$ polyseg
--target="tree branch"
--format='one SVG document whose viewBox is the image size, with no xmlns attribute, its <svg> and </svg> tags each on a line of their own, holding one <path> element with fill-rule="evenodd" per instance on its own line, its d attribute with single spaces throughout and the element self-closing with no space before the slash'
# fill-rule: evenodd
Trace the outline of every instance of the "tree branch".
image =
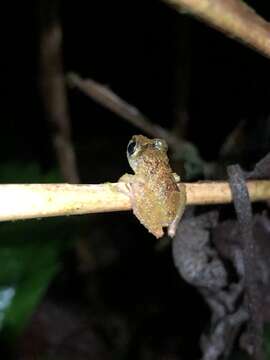
<svg viewBox="0 0 270 360">
<path fill-rule="evenodd" d="M 181 153 L 181 158 L 186 162 L 190 162 L 192 160 L 196 167 L 203 170 L 203 166 L 204 162 L 200 156 L 195 146 L 191 143 L 182 138 L 177 137 L 171 132 L 153 122 L 138 109 L 121 98 L 110 89 L 107 87 L 91 79 L 83 79 L 78 74 L 72 73 L 67 74 L 67 80 L 70 86 L 77 88 L 87 96 L 91 98 L 99 104 L 103 106 L 118 115 L 123 119 L 152 137 L 162 138 L 166 141 L 173 153 L 179 160 Z"/>
<path fill-rule="evenodd" d="M 91 98 L 99 104 L 103 106 L 119 116 L 134 126 L 140 129 L 147 134 L 153 137 L 163 138 L 167 142 L 169 146 L 173 148 L 177 147 L 179 150 L 179 138 L 176 137 L 171 133 L 165 129 L 151 121 L 149 118 L 142 113 L 134 106 L 128 103 L 117 95 L 109 88 L 90 78 L 84 79 L 77 74 L 73 73 L 69 73 L 67 76 L 67 81 L 70 87 L 76 87 L 87 96 Z"/>
<path fill-rule="evenodd" d="M 201 19 L 208 24 L 216 28 L 225 33 L 228 37 L 236 38 L 253 49 L 269 58 L 270 58 L 270 24 L 261 17 L 250 7 L 241 0 L 163 0 L 174 7 L 178 12 L 187 12 Z"/>
<path fill-rule="evenodd" d="M 122 211 L 131 209 L 131 204 L 128 196 L 121 191 L 125 185 L 121 183 L 104 183 L 106 184 L 90 185 L 52 184 L 14 184 L 0 185 L 0 221 L 36 218 L 69 215 L 73 215 L 103 212 Z M 187 199 L 187 205 L 200 205 L 230 203 L 232 200 L 232 195 L 228 182 L 199 182 L 197 183 L 186 183 Z M 262 201 L 270 199 L 270 181 L 261 180 L 247 182 L 248 189 L 251 201 Z"/>
</svg>

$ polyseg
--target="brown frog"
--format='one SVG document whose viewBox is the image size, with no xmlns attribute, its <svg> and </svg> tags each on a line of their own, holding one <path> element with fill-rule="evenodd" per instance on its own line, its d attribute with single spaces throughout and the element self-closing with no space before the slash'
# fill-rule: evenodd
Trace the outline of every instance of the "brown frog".
<svg viewBox="0 0 270 360">
<path fill-rule="evenodd" d="M 176 184 L 180 181 L 180 177 L 172 172 L 169 162 L 167 154 L 168 147 L 165 141 L 161 139 L 150 139 L 141 135 L 134 135 L 128 144 L 127 149 L 127 155 L 129 163 L 135 174 L 135 175 L 126 174 L 121 177 L 119 181 L 127 183 L 127 192 L 130 197 L 134 214 L 147 229 L 155 236 L 159 238 L 164 235 L 163 227 L 168 227 L 168 233 L 172 238 L 175 234 L 177 225 L 183 214 L 186 202 L 186 193 L 184 184 Z"/>
</svg>

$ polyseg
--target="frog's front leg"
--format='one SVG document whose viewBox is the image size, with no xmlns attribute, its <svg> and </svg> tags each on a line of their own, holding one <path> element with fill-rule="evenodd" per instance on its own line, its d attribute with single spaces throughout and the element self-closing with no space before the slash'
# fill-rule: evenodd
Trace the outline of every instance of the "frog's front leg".
<svg viewBox="0 0 270 360">
<path fill-rule="evenodd" d="M 136 208 L 136 204 L 137 200 L 136 199 L 138 192 L 140 192 L 140 188 L 144 185 L 144 181 L 137 175 L 127 174 L 127 173 L 120 177 L 119 181 L 118 182 L 120 186 L 118 187 L 119 191 L 123 193 L 129 197 L 131 202 L 132 209 L 134 210 Z M 124 186 L 121 185 L 125 184 L 124 185 Z"/>
<path fill-rule="evenodd" d="M 120 177 L 120 180 L 119 178 L 118 183 L 124 184 L 125 186 L 118 187 L 119 191 L 125 194 L 126 195 L 130 196 L 131 192 L 131 185 L 134 180 L 134 175 L 128 174 L 127 173 Z"/>
<path fill-rule="evenodd" d="M 178 185 L 180 192 L 180 198 L 179 205 L 176 216 L 175 217 L 171 224 L 169 224 L 168 229 L 168 235 L 173 238 L 175 235 L 177 228 L 178 224 L 182 217 L 185 209 L 186 203 L 186 192 L 185 185 L 182 183 L 178 184 Z M 173 173 L 174 177 L 179 175 Z"/>
<path fill-rule="evenodd" d="M 124 184 L 126 186 L 120 186 L 119 189 L 121 192 L 131 197 L 133 192 L 133 184 L 135 184 L 135 183 L 139 186 L 144 184 L 144 181 L 138 175 L 134 175 L 126 173 L 127 174 L 122 175 L 118 181 L 118 183 Z"/>
</svg>

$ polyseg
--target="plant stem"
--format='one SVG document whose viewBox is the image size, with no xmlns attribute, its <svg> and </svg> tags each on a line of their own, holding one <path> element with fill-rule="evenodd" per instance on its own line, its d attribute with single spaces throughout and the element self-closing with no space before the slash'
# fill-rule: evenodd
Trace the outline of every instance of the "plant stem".
<svg viewBox="0 0 270 360">
<path fill-rule="evenodd" d="M 104 183 L 106 184 L 90 185 L 52 184 L 14 184 L 0 185 L 0 221 L 24 219 L 58 216 L 83 214 L 103 212 L 122 211 L 131 210 L 131 204 L 128 196 L 123 193 L 125 185 L 122 183 Z M 186 183 L 187 201 L 187 205 L 204 205 L 230 203 L 232 199 L 231 191 L 228 182 L 199 182 L 197 183 Z M 270 181 L 261 180 L 247 182 L 249 194 L 251 201 L 266 201 L 270 199 Z"/>
</svg>

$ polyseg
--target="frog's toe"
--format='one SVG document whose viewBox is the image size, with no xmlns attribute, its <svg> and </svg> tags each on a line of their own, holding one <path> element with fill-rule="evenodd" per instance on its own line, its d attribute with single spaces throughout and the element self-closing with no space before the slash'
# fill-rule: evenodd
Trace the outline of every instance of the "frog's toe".
<svg viewBox="0 0 270 360">
<path fill-rule="evenodd" d="M 176 182 L 180 182 L 181 178 L 180 177 L 177 173 L 172 173 L 173 177 Z"/>
<path fill-rule="evenodd" d="M 172 238 L 174 237 L 176 232 L 179 221 L 174 221 L 169 225 L 168 230 L 168 235 Z"/>
<path fill-rule="evenodd" d="M 131 184 L 128 182 L 123 181 L 123 182 L 119 180 L 117 184 L 117 187 L 118 191 L 126 195 L 130 196 L 132 191 L 131 192 L 132 188 L 131 190 Z"/>
<path fill-rule="evenodd" d="M 162 237 L 164 234 L 163 228 L 161 227 L 153 229 L 149 229 L 149 232 L 153 234 L 157 239 Z"/>
</svg>

